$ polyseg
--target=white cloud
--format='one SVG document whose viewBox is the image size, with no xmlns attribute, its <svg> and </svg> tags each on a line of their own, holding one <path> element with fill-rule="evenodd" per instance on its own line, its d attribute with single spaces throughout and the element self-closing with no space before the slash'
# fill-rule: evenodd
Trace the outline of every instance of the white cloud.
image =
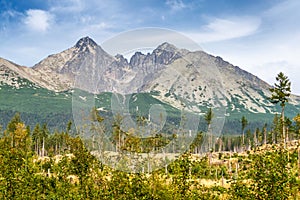
<svg viewBox="0 0 300 200">
<path fill-rule="evenodd" d="M 205 49 L 211 53 L 222 57 L 229 62 L 242 68 L 256 75 L 271 84 L 275 82 L 276 75 L 281 71 L 285 73 L 290 79 L 292 83 L 292 92 L 296 94 L 300 95 L 300 81 L 299 77 L 300 71 L 300 63 L 299 59 L 300 51 L 300 29 L 299 22 L 300 14 L 299 10 L 300 2 L 297 0 L 287 0 L 275 5 L 271 8 L 261 13 L 255 15 L 261 19 L 260 28 L 252 34 L 251 37 L 245 37 L 238 40 L 233 40 L 221 41 L 213 43 L 204 43 Z M 198 38 L 197 42 L 202 42 Z"/>
<path fill-rule="evenodd" d="M 238 38 L 250 35 L 254 33 L 258 30 L 259 27 L 261 22 L 259 18 L 249 17 L 238 17 L 240 18 L 223 19 L 219 18 L 215 18 L 208 24 L 201 28 L 199 32 L 198 33 L 192 32 L 194 33 L 188 33 L 186 34 L 195 40 L 200 43 L 211 42 L 213 42 Z"/>
<path fill-rule="evenodd" d="M 31 9 L 26 11 L 26 17 L 24 21 L 28 28 L 32 29 L 31 30 L 43 32 L 47 30 L 50 26 L 53 20 L 53 15 L 48 12 L 43 10 Z"/>
<path fill-rule="evenodd" d="M 184 1 L 180 0 L 167 0 L 166 3 L 166 5 L 170 7 L 172 11 L 176 11 L 181 10 L 187 7 L 187 5 L 182 2 Z"/>
</svg>

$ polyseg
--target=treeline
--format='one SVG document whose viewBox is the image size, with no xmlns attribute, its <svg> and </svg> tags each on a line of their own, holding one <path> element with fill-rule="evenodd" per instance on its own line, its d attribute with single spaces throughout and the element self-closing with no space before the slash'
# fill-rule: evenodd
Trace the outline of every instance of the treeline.
<svg viewBox="0 0 300 200">
<path fill-rule="evenodd" d="M 219 137 L 214 137 L 215 145 L 212 151 L 226 151 L 241 152 L 246 150 L 250 150 L 262 145 L 267 145 L 278 144 L 283 143 L 284 144 L 294 140 L 300 140 L 300 114 L 298 114 L 292 119 L 285 117 L 285 119 L 282 123 L 280 116 L 276 114 L 274 117 L 273 122 L 269 125 L 265 123 L 265 124 L 261 126 L 257 126 L 254 130 L 248 128 L 248 120 L 244 117 L 235 125 L 240 127 L 240 135 L 230 134 L 224 134 Z"/>
<path fill-rule="evenodd" d="M 52 113 L 44 114 L 41 112 L 37 113 L 39 114 L 34 113 L 18 112 L 22 117 L 25 124 L 28 125 L 32 130 L 37 123 L 42 124 L 47 124 L 48 129 L 52 131 L 57 130 L 64 130 L 68 123 L 72 118 L 72 114 L 70 113 Z M 16 111 L 10 110 L 0 110 L 0 124 L 5 127 L 6 127 L 12 118 L 16 113 Z"/>
<path fill-rule="evenodd" d="M 25 124 L 30 126 L 32 130 L 37 123 L 41 125 L 46 123 L 49 130 L 52 131 L 56 130 L 63 131 L 67 125 L 69 121 L 73 122 L 73 118 L 72 113 L 49 113 L 44 115 L 41 113 L 36 114 L 32 113 L 20 112 L 20 116 L 21 115 Z M 237 135 L 241 134 L 240 119 L 233 119 L 226 117 L 224 125 L 222 131 L 223 134 L 233 134 Z M 267 122 L 267 129 L 270 130 L 271 128 L 272 119 L 267 118 L 265 121 L 257 120 L 250 119 L 247 128 L 252 132 L 258 127 L 262 127 Z M 13 116 L 15 115 L 16 111 L 10 110 L 0 110 L 0 124 L 5 127 L 7 126 Z M 199 126 L 199 131 L 205 131 L 207 127 L 204 120 L 200 120 Z M 108 112 L 109 113 L 100 113 L 107 118 L 112 119 L 112 113 Z M 176 124 L 180 123 L 180 119 L 172 118 L 171 120 Z M 133 115 L 132 118 L 137 118 L 137 116 Z"/>
<path fill-rule="evenodd" d="M 231 152 L 241 152 L 254 149 L 256 147 L 269 144 L 269 145 L 292 141 L 300 139 L 300 113 L 291 120 L 289 118 L 285 118 L 285 135 L 283 135 L 283 125 L 280 116 L 276 115 L 274 116 L 273 123 L 269 126 L 269 130 L 267 124 L 261 127 L 257 127 L 253 132 L 248 127 L 249 125 L 247 120 L 244 116 L 236 126 L 240 126 L 240 135 L 230 134 L 224 134 L 217 136 L 210 132 L 208 124 L 205 126 L 208 126 L 207 131 L 199 131 L 191 147 L 192 153 L 198 154 L 202 154 L 209 151 L 214 152 L 222 152 L 226 151 Z M 124 132 L 121 128 L 122 116 L 118 116 L 111 121 L 109 117 L 110 127 L 104 123 L 105 118 L 101 117 L 95 108 L 91 113 L 95 115 L 93 121 L 100 125 L 100 130 L 95 129 L 99 126 L 91 127 L 91 134 L 94 130 L 94 137 L 103 134 L 110 135 L 110 140 L 116 147 L 117 151 L 145 152 L 149 152 L 164 146 L 175 140 L 180 140 L 175 132 L 166 134 L 156 134 L 147 139 L 134 136 L 139 134 L 138 130 L 131 130 L 128 132 Z M 51 130 L 46 123 L 40 124 L 38 123 L 34 126 L 26 126 L 26 130 L 31 138 L 31 148 L 38 156 L 58 155 L 64 152 L 70 152 L 69 139 L 79 134 L 73 125 L 72 121 L 69 121 L 63 130 Z M 4 136 L 8 132 L 13 133 L 17 123 L 27 124 L 22 121 L 19 113 L 16 113 L 7 125 L 7 129 L 3 132 Z M 90 137 L 89 139 L 84 141 L 86 146 L 93 142 Z M 175 146 L 175 151 L 172 153 L 178 153 Z M 141 122 L 137 122 L 137 124 L 142 126 Z M 205 148 L 207 144 L 209 147 Z"/>
</svg>

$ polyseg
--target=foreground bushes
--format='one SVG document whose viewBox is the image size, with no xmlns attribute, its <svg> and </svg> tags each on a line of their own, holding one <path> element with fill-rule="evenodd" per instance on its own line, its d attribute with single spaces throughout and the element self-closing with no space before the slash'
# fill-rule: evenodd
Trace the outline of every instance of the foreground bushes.
<svg viewBox="0 0 300 200">
<path fill-rule="evenodd" d="M 88 152 L 79 137 L 73 137 L 68 134 L 69 128 L 64 133 L 56 133 L 46 137 L 47 130 L 45 126 L 34 130 L 34 134 L 30 134 L 30 130 L 17 117 L 12 120 L 0 139 L 0 199 L 177 199 L 296 199 L 300 197 L 300 189 L 298 167 L 298 149 L 288 151 L 278 145 L 270 150 L 262 150 L 239 155 L 235 155 L 234 162 L 230 158 L 226 158 L 217 164 L 209 161 L 208 156 L 196 159 L 192 154 L 187 152 L 176 161 L 170 164 L 167 169 L 162 169 L 149 174 L 133 174 L 116 171 L 103 165 Z M 203 180 L 210 180 L 212 184 L 205 184 Z M 45 148 L 45 137 L 50 145 Z M 44 156 L 47 149 L 49 157 Z M 216 153 L 215 158 L 219 156 Z M 223 180 L 222 184 L 218 183 Z"/>
</svg>

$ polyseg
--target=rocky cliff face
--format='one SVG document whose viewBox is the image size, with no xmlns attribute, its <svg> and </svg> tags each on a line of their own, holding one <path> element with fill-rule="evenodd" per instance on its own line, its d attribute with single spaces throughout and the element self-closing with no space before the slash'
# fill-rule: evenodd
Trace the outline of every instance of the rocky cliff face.
<svg viewBox="0 0 300 200">
<path fill-rule="evenodd" d="M 4 59 L 0 59 L 0 80 L 2 84 L 7 84 L 11 85 L 15 84 L 13 80 L 17 77 L 28 80 L 37 86 L 43 87 L 55 91 L 59 91 L 68 90 L 75 87 L 94 93 L 99 93 L 107 91 L 129 94 L 130 93 L 155 91 L 157 95 L 156 97 L 178 108 L 182 109 L 186 108 L 195 112 L 201 112 L 201 106 L 222 106 L 227 108 L 227 111 L 243 111 L 245 110 L 256 113 L 267 113 L 274 112 L 273 105 L 265 98 L 270 95 L 268 89 L 270 85 L 253 75 L 225 61 L 221 58 L 210 55 L 202 51 L 191 52 L 187 50 L 177 48 L 173 45 L 166 43 L 160 45 L 150 53 L 145 55 L 137 52 L 130 58 L 130 62 L 121 55 L 112 56 L 107 53 L 89 37 L 86 37 L 81 39 L 72 47 L 60 53 L 49 56 L 41 61 L 31 68 L 23 67 L 10 62 Z M 299 105 L 299 97 L 292 96 L 290 104 Z"/>
</svg>

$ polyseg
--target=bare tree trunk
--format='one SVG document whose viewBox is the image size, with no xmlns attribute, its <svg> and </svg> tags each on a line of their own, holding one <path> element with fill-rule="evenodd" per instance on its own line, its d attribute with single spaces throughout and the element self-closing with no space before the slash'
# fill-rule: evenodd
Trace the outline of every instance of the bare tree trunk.
<svg viewBox="0 0 300 200">
<path fill-rule="evenodd" d="M 168 174 L 168 170 L 167 166 L 169 165 L 165 165 L 165 172 L 166 176 Z"/>
<path fill-rule="evenodd" d="M 210 130 L 210 123 L 208 126 L 209 142 L 209 151 L 213 150 L 212 149 L 212 134 Z"/>
<path fill-rule="evenodd" d="M 221 138 L 219 138 L 219 147 L 218 152 L 221 152 L 222 150 L 223 142 Z"/>
<path fill-rule="evenodd" d="M 242 135 L 242 141 L 243 149 L 245 145 L 244 138 L 244 130 L 243 128 Z"/>
<path fill-rule="evenodd" d="M 228 138 L 228 145 L 227 143 L 229 151 L 231 152 L 232 148 L 231 150 L 231 140 L 232 139 Z"/>
<path fill-rule="evenodd" d="M 248 150 L 251 150 L 251 142 L 249 138 L 248 143 L 249 143 L 248 146 Z"/>
<path fill-rule="evenodd" d="M 237 161 L 236 166 L 236 172 L 235 170 L 236 176 L 236 180 L 238 177 L 238 173 L 239 167 L 239 163 Z"/>
<path fill-rule="evenodd" d="M 223 169 L 222 172 L 222 181 L 221 182 L 223 188 L 224 186 L 224 180 Z"/>
<path fill-rule="evenodd" d="M 258 141 L 257 142 L 256 130 L 254 133 L 254 138 L 253 138 L 255 146 L 256 148 Z"/>
<path fill-rule="evenodd" d="M 212 152 L 209 152 L 209 166 L 211 166 L 212 158 Z"/>
<path fill-rule="evenodd" d="M 267 130 L 265 126 L 264 131 L 264 145 L 268 144 L 267 143 Z"/>
<path fill-rule="evenodd" d="M 286 141 L 285 128 L 284 113 L 284 106 L 282 106 L 282 114 L 281 114 L 282 128 L 283 139 L 284 145 L 284 149 L 286 149 Z"/>
<path fill-rule="evenodd" d="M 45 155 L 44 152 L 45 154 L 45 150 L 44 146 L 45 148 L 44 139 L 43 137 L 42 150 L 42 157 L 46 156 Z"/>
</svg>

